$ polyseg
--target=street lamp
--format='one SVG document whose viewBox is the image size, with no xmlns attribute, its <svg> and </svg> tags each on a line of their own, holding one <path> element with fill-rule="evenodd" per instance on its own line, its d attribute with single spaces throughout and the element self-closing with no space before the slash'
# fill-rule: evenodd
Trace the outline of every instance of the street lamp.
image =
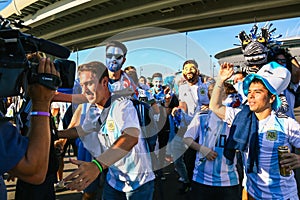
<svg viewBox="0 0 300 200">
<path fill-rule="evenodd" d="M 142 76 L 142 73 L 143 69 L 144 68 L 140 67 L 140 76 Z"/>
<path fill-rule="evenodd" d="M 212 64 L 212 55 L 209 55 L 210 59 L 210 73 L 211 71 L 210 75 L 214 74 L 213 73 Z"/>
</svg>

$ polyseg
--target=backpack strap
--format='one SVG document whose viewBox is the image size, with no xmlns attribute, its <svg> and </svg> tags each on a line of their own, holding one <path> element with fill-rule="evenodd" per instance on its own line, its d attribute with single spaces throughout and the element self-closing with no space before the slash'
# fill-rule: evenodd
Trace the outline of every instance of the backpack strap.
<svg viewBox="0 0 300 200">
<path fill-rule="evenodd" d="M 104 109 L 102 111 L 98 120 L 99 124 L 102 125 L 103 123 L 104 122 L 105 122 L 109 114 L 109 113 L 111 106 L 115 100 L 119 99 L 122 97 L 119 95 L 112 95 L 107 101 L 105 105 L 104 104 Z"/>
</svg>

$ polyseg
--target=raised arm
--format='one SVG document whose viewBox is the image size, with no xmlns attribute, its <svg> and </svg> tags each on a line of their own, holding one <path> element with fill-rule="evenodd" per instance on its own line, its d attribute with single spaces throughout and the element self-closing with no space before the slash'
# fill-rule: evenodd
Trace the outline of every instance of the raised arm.
<svg viewBox="0 0 300 200">
<path fill-rule="evenodd" d="M 52 100 L 54 102 L 71 102 L 77 104 L 86 103 L 88 102 L 86 98 L 83 94 L 67 94 L 59 92 L 56 92 L 55 95 Z"/>
<path fill-rule="evenodd" d="M 232 76 L 234 71 L 233 70 L 233 64 L 224 62 L 226 63 L 221 64 L 220 69 L 216 83 L 213 90 L 210 101 L 209 107 L 216 115 L 222 119 L 226 119 L 225 118 L 226 107 L 222 104 L 222 100 L 224 96 L 224 82 Z"/>
<path fill-rule="evenodd" d="M 80 125 L 80 121 L 82 109 L 82 104 L 80 104 L 75 111 L 73 115 L 70 123 L 68 127 L 68 129 L 58 131 L 58 137 L 61 138 L 74 139 L 78 137 L 78 131 L 82 131 L 82 129 Z"/>
<path fill-rule="evenodd" d="M 9 171 L 10 173 L 26 182 L 34 184 L 39 184 L 43 182 L 45 178 L 48 168 L 50 145 L 50 124 L 49 117 L 44 114 L 37 114 L 31 116 L 31 126 L 29 132 L 29 141 L 27 150 L 25 154 L 21 160 L 17 164 L 14 168 Z M 51 99 L 53 98 L 55 91 L 47 88 L 39 84 L 33 84 L 29 86 L 29 95 L 32 101 L 32 112 L 40 112 L 49 113 Z M 40 62 L 38 69 L 38 73 L 46 73 L 51 74 L 59 76 L 59 74 L 56 70 L 52 62 L 48 59 L 42 58 Z"/>
</svg>

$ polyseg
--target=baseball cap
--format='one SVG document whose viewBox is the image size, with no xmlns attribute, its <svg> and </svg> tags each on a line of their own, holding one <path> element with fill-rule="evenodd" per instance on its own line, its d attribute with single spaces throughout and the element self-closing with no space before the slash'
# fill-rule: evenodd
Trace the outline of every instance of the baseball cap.
<svg viewBox="0 0 300 200">
<path fill-rule="evenodd" d="M 273 94 L 276 95 L 276 98 L 272 105 L 272 109 L 276 110 L 280 107 L 281 103 L 281 100 L 280 100 L 278 95 L 282 93 L 287 87 L 289 84 L 291 77 L 291 75 L 287 68 L 284 67 L 276 62 L 270 62 L 262 67 L 256 74 L 250 74 L 246 76 L 243 82 L 243 91 L 246 96 L 248 95 L 248 90 L 251 83 L 254 78 L 260 79 L 264 84 L 268 91 Z"/>
</svg>

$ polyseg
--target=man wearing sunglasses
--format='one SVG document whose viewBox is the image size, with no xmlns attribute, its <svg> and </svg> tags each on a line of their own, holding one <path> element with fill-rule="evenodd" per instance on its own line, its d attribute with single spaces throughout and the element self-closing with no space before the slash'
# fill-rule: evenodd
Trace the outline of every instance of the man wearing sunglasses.
<svg viewBox="0 0 300 200">
<path fill-rule="evenodd" d="M 121 69 L 126 60 L 127 48 L 123 43 L 116 41 L 109 41 L 106 45 L 106 67 L 108 68 L 109 76 L 109 88 L 112 94 L 120 94 L 124 96 L 129 96 L 133 95 L 137 87 L 128 75 L 123 71 Z M 59 101 L 66 102 L 64 101 L 72 102 L 77 104 L 86 103 L 88 102 L 84 95 L 80 94 L 72 94 L 72 95 L 61 93 L 57 93 L 55 97 L 54 96 L 54 101 Z"/>
<path fill-rule="evenodd" d="M 126 96 L 130 96 L 135 93 L 133 92 L 135 91 L 137 86 L 134 83 L 128 76 L 128 75 L 121 70 L 122 67 L 126 60 L 127 49 L 125 45 L 123 43 L 116 41 L 111 41 L 107 43 L 106 48 L 106 67 L 108 68 L 109 76 L 109 84 L 111 92 L 114 93 L 121 94 Z"/>
</svg>

